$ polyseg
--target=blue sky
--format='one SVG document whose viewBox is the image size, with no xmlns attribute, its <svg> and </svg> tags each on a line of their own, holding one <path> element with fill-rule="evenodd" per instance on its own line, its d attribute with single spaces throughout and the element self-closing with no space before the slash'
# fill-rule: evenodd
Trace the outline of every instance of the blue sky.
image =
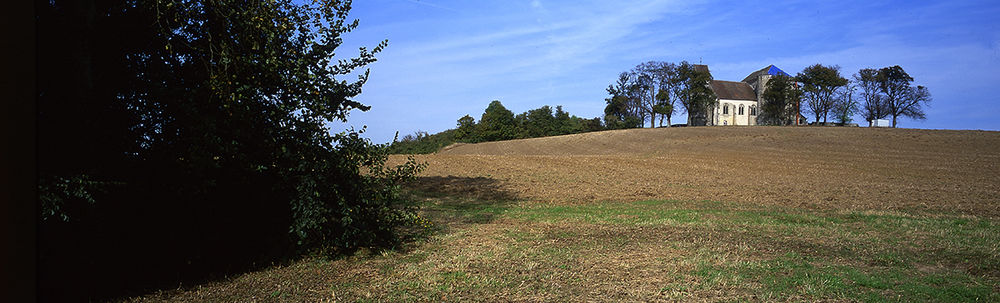
<svg viewBox="0 0 1000 303">
<path fill-rule="evenodd" d="M 391 0 L 356 0 L 350 17 L 360 19 L 360 27 L 344 37 L 343 56 L 355 54 L 358 46 L 372 46 L 386 38 L 390 43 L 371 67 L 371 76 L 358 100 L 373 107 L 369 112 L 352 111 L 348 123 L 331 124 L 333 131 L 367 125 L 366 137 L 378 143 L 389 142 L 397 130 L 401 136 L 420 130 L 434 133 L 455 127 L 457 119 L 469 113 L 478 120 L 490 100 L 498 100 L 517 114 L 544 105 L 560 105 L 573 115 L 588 118 L 602 116 L 607 87 L 623 71 L 649 60 L 676 62 L 684 60 L 708 65 L 715 79 L 739 81 L 753 71 L 772 64 L 793 75 L 811 64 L 839 65 L 845 77 L 867 67 L 902 66 L 919 84 L 929 87 L 934 99 L 927 111 L 927 121 L 902 120 L 900 127 L 1000 130 L 1000 119 L 994 114 L 1000 107 L 1000 2 L 992 1 L 561 1 L 546 0 L 495 1 Z M 682 112 L 673 121 L 685 121 Z"/>
</svg>

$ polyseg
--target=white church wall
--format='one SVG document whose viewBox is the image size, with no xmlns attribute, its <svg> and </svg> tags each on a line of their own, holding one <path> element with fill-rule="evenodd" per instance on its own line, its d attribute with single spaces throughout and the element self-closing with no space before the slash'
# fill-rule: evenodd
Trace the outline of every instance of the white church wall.
<svg viewBox="0 0 1000 303">
<path fill-rule="evenodd" d="M 756 115 L 751 115 L 751 107 L 757 105 L 757 102 L 752 100 L 742 100 L 720 99 L 715 111 L 714 116 L 715 125 L 721 126 L 740 125 L 756 125 Z M 741 115 L 740 111 L 740 106 L 743 105 L 743 111 Z M 729 107 L 727 112 L 725 106 Z"/>
</svg>

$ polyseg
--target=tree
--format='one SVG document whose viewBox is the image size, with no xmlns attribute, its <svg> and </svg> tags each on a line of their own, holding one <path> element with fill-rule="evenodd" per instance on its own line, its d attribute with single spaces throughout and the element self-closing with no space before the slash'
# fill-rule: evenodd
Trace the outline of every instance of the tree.
<svg viewBox="0 0 1000 303">
<path fill-rule="evenodd" d="M 672 116 L 675 112 L 677 107 L 676 102 L 678 99 L 674 93 L 674 87 L 677 86 L 680 78 L 677 69 L 677 65 L 673 63 L 664 63 L 659 71 L 661 74 L 658 87 L 657 100 L 663 107 L 660 114 L 666 117 L 668 128 L 672 123 Z"/>
<path fill-rule="evenodd" d="M 869 123 L 875 120 L 885 118 L 889 114 L 884 97 L 880 90 L 880 85 L 878 77 L 878 70 L 870 68 L 866 68 L 853 75 L 854 81 L 858 88 L 858 93 L 862 103 L 860 110 L 861 113 Z"/>
<path fill-rule="evenodd" d="M 707 124 L 707 118 L 708 110 L 716 106 L 718 101 L 716 96 L 709 86 L 712 80 L 711 74 L 706 70 L 701 70 L 685 61 L 677 65 L 677 84 L 674 88 L 674 94 L 684 107 L 688 115 L 688 125 L 702 125 Z"/>
<path fill-rule="evenodd" d="M 635 112 L 635 100 L 630 93 L 632 89 L 631 76 L 627 71 L 619 74 L 617 82 L 606 89 L 611 97 L 605 99 L 607 104 L 605 108 L 605 124 L 608 129 L 617 129 L 641 127 L 643 122 Z"/>
<path fill-rule="evenodd" d="M 220 274 L 311 251 L 331 254 L 348 252 L 361 247 L 393 247 L 401 238 L 399 228 L 415 220 L 414 208 L 397 190 L 422 167 L 411 161 L 399 167 L 386 167 L 386 147 L 361 138 L 356 130 L 331 135 L 328 122 L 345 121 L 351 111 L 370 108 L 356 99 L 368 77 L 366 68 L 388 42 L 359 50 L 357 56 L 334 60 L 342 35 L 358 27 L 358 21 L 347 20 L 351 1 L 305 2 L 286 0 L 252 2 L 200 0 L 71 1 L 37 1 L 38 43 L 38 159 L 40 204 L 39 246 L 40 295 L 61 297 L 42 301 L 83 301 L 121 294 L 114 286 L 135 289 L 178 284 L 176 279 L 199 279 L 213 272 Z"/>
<path fill-rule="evenodd" d="M 791 77 L 784 75 L 776 75 L 767 82 L 765 90 L 761 97 L 762 101 L 760 118 L 761 124 L 768 125 L 788 125 L 793 123 L 798 115 L 798 106 L 801 101 L 801 91 L 795 88 L 793 80 Z"/>
<path fill-rule="evenodd" d="M 896 127 L 898 117 L 903 116 L 918 120 L 927 118 L 921 107 L 928 104 L 932 100 L 928 89 L 922 86 L 912 86 L 911 83 L 914 79 L 905 72 L 899 65 L 880 69 L 877 76 L 880 90 L 884 99 L 885 107 L 889 116 L 892 116 L 892 127 Z"/>
<path fill-rule="evenodd" d="M 520 123 L 521 130 L 523 138 L 531 138 L 555 135 L 557 132 L 557 127 L 553 112 L 551 107 L 546 105 L 536 109 L 530 110 L 517 116 L 523 120 Z"/>
<path fill-rule="evenodd" d="M 482 141 L 496 141 L 513 139 L 517 138 L 518 133 L 517 124 L 513 112 L 505 108 L 499 100 L 494 100 L 488 106 L 482 116 L 478 125 L 478 132 Z"/>
<path fill-rule="evenodd" d="M 832 110 L 836 116 L 837 122 L 838 124 L 843 125 L 851 122 L 854 115 L 858 110 L 858 103 L 854 99 L 854 94 L 857 89 L 858 88 L 850 82 L 836 93 L 835 101 Z"/>
<path fill-rule="evenodd" d="M 660 126 L 663 127 L 663 118 L 667 118 L 667 128 L 670 124 L 670 118 L 674 110 L 673 104 L 669 101 L 670 97 L 669 90 L 661 89 L 657 94 L 656 98 L 658 103 L 653 107 L 653 112 L 660 115 Z"/>
<path fill-rule="evenodd" d="M 673 112 L 672 111 L 660 113 L 656 111 L 656 105 L 663 103 L 669 103 L 669 107 L 660 107 L 661 110 L 672 109 L 674 100 L 670 95 L 671 87 L 676 81 L 676 65 L 669 63 L 657 61 L 650 61 L 637 65 L 631 72 L 633 76 L 635 88 L 640 91 L 638 104 L 644 113 L 650 117 L 650 127 L 655 127 L 655 115 L 667 115 L 668 121 Z"/>
<path fill-rule="evenodd" d="M 562 105 L 557 105 L 554 115 L 553 126 L 553 130 L 547 135 L 559 135 L 575 133 L 577 131 L 577 126 L 573 125 L 573 120 L 570 114 L 562 109 Z"/>
<path fill-rule="evenodd" d="M 478 133 L 476 131 L 476 123 L 474 118 L 469 115 L 465 115 L 457 121 L 457 127 L 455 133 L 455 139 L 461 142 L 474 143 L 479 141 Z"/>
<path fill-rule="evenodd" d="M 815 64 L 806 68 L 801 72 L 796 75 L 796 81 L 802 83 L 802 88 L 808 109 L 815 117 L 817 122 L 823 117 L 823 123 L 827 123 L 827 117 L 835 102 L 834 93 L 841 87 L 847 84 L 847 79 L 839 75 L 839 66 L 824 66 L 819 64 Z"/>
<path fill-rule="evenodd" d="M 652 74 L 647 68 L 651 68 L 642 64 L 634 68 L 632 72 L 634 76 L 632 78 L 634 81 L 629 91 L 630 95 L 635 101 L 637 113 L 643 120 L 643 125 L 645 122 L 645 117 L 649 117 L 650 123 L 650 128 L 655 127 L 655 121 L 653 107 L 655 104 L 655 80 Z"/>
</svg>

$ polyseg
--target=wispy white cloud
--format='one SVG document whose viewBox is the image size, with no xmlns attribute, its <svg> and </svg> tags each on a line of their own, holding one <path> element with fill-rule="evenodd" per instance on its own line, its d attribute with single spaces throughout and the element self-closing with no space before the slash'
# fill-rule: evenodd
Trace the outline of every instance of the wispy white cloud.
<svg viewBox="0 0 1000 303">
<path fill-rule="evenodd" d="M 440 5 L 430 2 L 423 0 L 405 0 L 405 1 L 421 5 L 449 11 L 458 12 L 456 9 Z"/>
</svg>

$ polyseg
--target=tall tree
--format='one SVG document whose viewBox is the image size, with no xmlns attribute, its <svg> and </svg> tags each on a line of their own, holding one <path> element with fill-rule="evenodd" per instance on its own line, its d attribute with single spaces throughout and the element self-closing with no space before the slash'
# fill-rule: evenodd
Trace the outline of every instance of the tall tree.
<svg viewBox="0 0 1000 303">
<path fill-rule="evenodd" d="M 481 117 L 480 121 L 477 125 L 481 140 L 486 141 L 496 141 L 514 139 L 518 137 L 517 124 L 513 112 L 505 108 L 499 100 L 494 100 L 488 106 Z"/>
<path fill-rule="evenodd" d="M 677 65 L 673 63 L 669 63 L 663 62 L 657 71 L 658 77 L 658 83 L 656 99 L 659 106 L 659 110 L 654 109 L 657 113 L 661 115 L 661 126 L 663 126 L 662 121 L 662 117 L 666 117 L 667 122 L 666 126 L 669 127 L 672 123 L 671 119 L 676 110 L 676 103 L 677 99 L 673 92 L 673 87 L 677 84 L 678 80 Z"/>
<path fill-rule="evenodd" d="M 858 89 L 858 96 L 861 103 L 860 112 L 869 123 L 875 120 L 884 118 L 888 116 L 889 112 L 886 106 L 885 99 L 880 90 L 880 84 L 878 76 L 879 70 L 870 68 L 866 68 L 853 75 L 854 81 Z"/>
<path fill-rule="evenodd" d="M 651 61 L 637 66 L 630 72 L 633 74 L 633 83 L 632 87 L 636 101 L 636 107 L 643 119 L 643 123 L 645 123 L 645 117 L 650 117 L 650 128 L 655 127 L 655 122 L 653 108 L 655 104 L 656 81 L 652 72 L 655 67 Z"/>
<path fill-rule="evenodd" d="M 706 70 L 700 70 L 690 63 L 684 61 L 677 65 L 677 72 L 678 80 L 677 84 L 673 89 L 675 95 L 684 107 L 688 115 L 688 125 L 705 124 L 707 123 L 708 110 L 718 105 L 716 96 L 709 86 L 712 80 L 711 74 Z"/>
<path fill-rule="evenodd" d="M 573 124 L 573 120 L 570 114 L 562 109 L 562 105 L 557 105 L 554 114 L 553 118 L 552 129 L 548 135 L 560 135 L 573 133 L 575 128 Z"/>
<path fill-rule="evenodd" d="M 798 115 L 798 107 L 801 100 L 801 90 L 796 89 L 792 78 L 785 75 L 776 75 L 767 82 L 762 98 L 761 112 L 760 119 L 762 124 L 767 125 L 788 125 L 793 123 Z"/>
<path fill-rule="evenodd" d="M 661 113 L 656 110 L 659 103 L 670 103 L 671 107 L 659 106 L 658 108 L 662 111 L 668 108 L 673 109 L 672 99 L 669 94 L 670 88 L 676 75 L 676 69 L 674 64 L 658 61 L 649 61 L 638 65 L 632 71 L 634 83 L 641 92 L 639 101 L 639 105 L 644 112 L 650 119 L 650 127 L 655 127 L 655 117 L 658 115 L 672 115 L 672 111 L 668 112 L 665 111 Z M 667 93 L 661 102 L 660 91 L 666 91 Z"/>
<path fill-rule="evenodd" d="M 847 79 L 841 76 L 839 72 L 839 66 L 824 66 L 819 64 L 815 64 L 806 68 L 801 72 L 796 75 L 796 81 L 802 83 L 802 88 L 808 109 L 815 117 L 818 123 L 821 116 L 823 123 L 827 123 L 827 117 L 834 105 L 835 101 L 835 92 L 841 87 L 847 84 Z"/>
<path fill-rule="evenodd" d="M 455 139 L 461 142 L 475 143 L 479 141 L 478 134 L 476 130 L 476 123 L 474 118 L 469 115 L 465 115 L 457 121 L 457 127 L 455 133 Z"/>
<path fill-rule="evenodd" d="M 918 120 L 926 118 L 922 106 L 930 104 L 931 98 L 928 88 L 921 86 L 912 87 L 911 83 L 914 79 L 905 72 L 899 65 L 880 69 L 878 73 L 878 79 L 880 90 L 884 97 L 885 106 L 889 116 L 892 116 L 892 127 L 896 128 L 898 117 L 903 116 Z"/>
<path fill-rule="evenodd" d="M 858 103 L 854 98 L 857 86 L 850 82 L 837 92 L 835 98 L 835 102 L 832 110 L 834 113 L 838 123 L 842 125 L 851 122 L 854 115 L 858 110 Z"/>
<path fill-rule="evenodd" d="M 606 98 L 605 117 L 605 125 L 610 129 L 632 128 L 641 127 L 642 121 L 636 113 L 635 108 L 634 99 L 631 93 L 632 87 L 631 74 L 627 72 L 621 72 L 615 84 L 609 86 L 606 90 L 611 97 Z"/>
</svg>

